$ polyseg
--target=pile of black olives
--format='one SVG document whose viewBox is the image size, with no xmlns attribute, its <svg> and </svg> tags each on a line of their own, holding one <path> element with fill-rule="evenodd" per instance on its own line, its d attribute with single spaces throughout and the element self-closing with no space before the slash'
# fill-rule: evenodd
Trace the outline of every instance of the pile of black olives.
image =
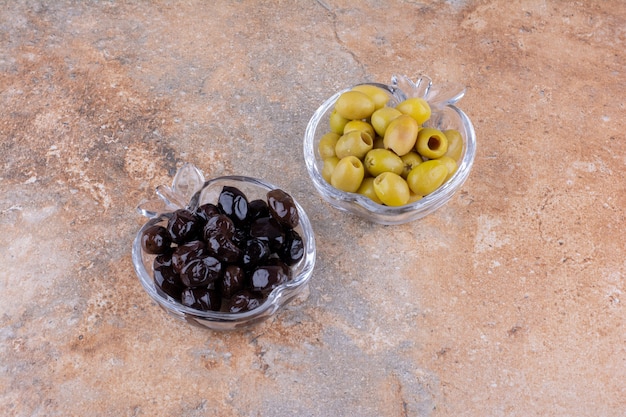
<svg viewBox="0 0 626 417">
<path fill-rule="evenodd" d="M 304 255 L 304 241 L 295 228 L 300 224 L 297 208 L 291 196 L 280 189 L 269 190 L 266 200 L 260 199 L 249 201 L 244 193 L 234 186 L 224 186 L 220 193 L 216 204 L 209 203 L 202 205 L 195 210 L 181 209 L 173 212 L 166 225 L 154 225 L 146 229 L 141 238 L 142 249 L 149 254 L 157 255 L 153 262 L 153 276 L 156 288 L 184 305 L 198 310 L 237 313 L 251 310 L 259 306 L 274 288 L 292 279 L 291 269 Z"/>
</svg>

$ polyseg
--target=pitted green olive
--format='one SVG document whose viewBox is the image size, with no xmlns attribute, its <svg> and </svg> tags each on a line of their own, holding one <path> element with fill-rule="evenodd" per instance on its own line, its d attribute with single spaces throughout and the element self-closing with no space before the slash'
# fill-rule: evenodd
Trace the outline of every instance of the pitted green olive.
<svg viewBox="0 0 626 417">
<path fill-rule="evenodd" d="M 384 145 L 386 149 L 391 149 L 399 156 L 405 155 L 412 150 L 415 145 L 418 133 L 418 123 L 410 116 L 406 115 L 402 115 L 391 121 L 385 132 L 384 139 Z"/>
<path fill-rule="evenodd" d="M 329 121 L 329 125 L 331 132 L 338 133 L 336 134 L 342 135 L 345 126 L 350 120 L 343 117 L 338 113 L 334 110 L 330 113 Z"/>
<path fill-rule="evenodd" d="M 390 122 L 403 114 L 400 111 L 394 108 L 390 107 L 382 107 L 374 112 L 371 117 L 371 123 L 375 131 L 379 136 L 383 137 L 388 126 Z"/>
<path fill-rule="evenodd" d="M 418 165 L 423 162 L 422 158 L 416 151 L 412 151 L 400 157 L 403 163 L 403 168 L 401 176 L 406 179 L 410 171 Z"/>
<path fill-rule="evenodd" d="M 382 201 L 378 197 L 375 192 L 374 187 L 374 177 L 365 177 L 362 182 L 361 185 L 357 191 L 357 193 L 363 195 L 367 197 L 373 201 L 378 204 L 382 204 Z"/>
<path fill-rule="evenodd" d="M 443 131 L 448 140 L 448 148 L 445 155 L 455 160 L 455 161 L 459 161 L 463 153 L 463 149 L 464 145 L 463 142 L 463 138 L 461 134 L 458 130 L 451 129 Z"/>
<path fill-rule="evenodd" d="M 407 182 L 400 176 L 391 172 L 385 172 L 375 177 L 373 184 L 375 193 L 382 202 L 384 204 L 388 206 L 401 206 L 408 203 L 410 196 L 410 191 Z"/>
<path fill-rule="evenodd" d="M 424 197 L 415 193 L 411 191 L 410 194 L 409 200 L 407 204 L 415 202 L 420 200 Z"/>
<path fill-rule="evenodd" d="M 322 169 L 321 174 L 324 179 L 325 180 L 330 183 L 331 181 L 331 175 L 340 159 L 335 156 L 331 156 L 323 160 L 323 165 Z"/>
<path fill-rule="evenodd" d="M 339 138 L 335 147 L 335 153 L 338 158 L 341 159 L 347 156 L 355 156 L 361 160 L 373 146 L 373 139 L 368 133 L 361 131 L 353 131 L 343 135 Z"/>
<path fill-rule="evenodd" d="M 426 158 L 433 159 L 439 158 L 445 154 L 448 148 L 448 141 L 444 133 L 434 128 L 425 127 L 419 130 L 416 143 L 416 149 L 419 154 Z"/>
<path fill-rule="evenodd" d="M 335 147 L 337 142 L 340 137 L 340 135 L 334 132 L 330 132 L 321 137 L 318 146 L 318 151 L 322 159 L 325 159 L 335 155 Z"/>
<path fill-rule="evenodd" d="M 429 105 L 426 100 L 422 98 L 414 97 L 415 98 L 410 98 L 398 104 L 395 108 L 404 114 L 408 115 L 415 119 L 420 126 L 424 124 L 431 116 L 431 109 Z"/>
<path fill-rule="evenodd" d="M 363 93 L 369 96 L 373 101 L 375 105 L 375 109 L 379 109 L 385 106 L 390 99 L 390 95 L 386 91 L 379 87 L 372 85 L 362 84 L 364 85 L 358 85 L 352 88 L 353 91 L 358 91 Z"/>
<path fill-rule="evenodd" d="M 445 179 L 444 182 L 448 181 L 456 172 L 458 168 L 458 165 L 456 161 L 450 157 L 444 155 L 444 156 L 441 157 L 436 160 L 438 160 L 444 165 L 445 165 L 448 171 L 448 174 Z"/>
<path fill-rule="evenodd" d="M 351 120 L 368 119 L 375 110 L 375 102 L 366 94 L 359 91 L 347 91 L 339 96 L 335 104 L 335 109 L 339 115 L 347 119 Z"/>
<path fill-rule="evenodd" d="M 412 169 L 407 178 L 407 182 L 410 190 L 419 195 L 424 196 L 431 193 L 443 184 L 448 174 L 448 170 L 445 165 L 438 160 L 434 159 L 423 162 L 423 163 Z"/>
<path fill-rule="evenodd" d="M 331 185 L 340 190 L 348 192 L 356 192 L 359 188 L 363 180 L 365 172 L 362 162 L 356 156 L 347 156 L 347 157 L 340 159 L 331 175 Z"/>
<path fill-rule="evenodd" d="M 400 176 L 405 165 L 400 157 L 392 151 L 385 149 L 371 149 L 365 156 L 363 162 L 366 170 L 371 176 L 375 177 L 384 172 L 392 172 Z"/>
<path fill-rule="evenodd" d="M 344 135 L 353 131 L 363 131 L 369 134 L 371 138 L 375 138 L 375 132 L 371 124 L 367 122 L 360 120 L 352 120 L 345 125 L 343 133 Z"/>
</svg>

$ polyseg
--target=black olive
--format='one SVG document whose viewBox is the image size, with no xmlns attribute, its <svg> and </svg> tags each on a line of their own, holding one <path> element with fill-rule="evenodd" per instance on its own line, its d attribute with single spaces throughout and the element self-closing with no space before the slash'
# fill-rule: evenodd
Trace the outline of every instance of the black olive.
<svg viewBox="0 0 626 417">
<path fill-rule="evenodd" d="M 246 276 L 243 269 L 237 265 L 228 265 L 225 270 L 222 279 L 222 283 L 221 287 L 222 291 L 222 296 L 226 298 L 230 298 L 236 293 L 244 289 L 247 285 Z"/>
<path fill-rule="evenodd" d="M 267 192 L 267 201 L 271 215 L 282 225 L 288 228 L 295 228 L 299 223 L 299 216 L 297 208 L 294 201 L 291 196 L 282 190 L 278 189 Z"/>
<path fill-rule="evenodd" d="M 263 218 L 259 218 L 252 223 L 250 227 L 250 234 L 252 237 L 267 241 L 271 250 L 276 251 L 282 247 L 285 241 L 285 233 L 281 225 L 272 217 L 267 217 Z"/>
<path fill-rule="evenodd" d="M 261 199 L 257 199 L 249 202 L 249 209 L 248 217 L 250 222 L 258 218 L 263 217 L 270 217 L 269 207 L 266 201 Z"/>
<path fill-rule="evenodd" d="M 258 267 L 253 273 L 251 279 L 252 290 L 267 293 L 279 285 L 288 281 L 289 277 L 281 266 L 269 265 L 267 266 Z"/>
<path fill-rule="evenodd" d="M 242 263 L 244 268 L 249 269 L 255 266 L 263 263 L 269 258 L 271 251 L 268 242 L 264 240 L 256 238 L 252 238 L 246 242 L 243 251 L 242 259 Z"/>
<path fill-rule="evenodd" d="M 172 263 L 174 270 L 178 273 L 180 273 L 184 265 L 185 264 L 192 259 L 201 258 L 209 254 L 208 253 L 205 243 L 201 241 L 197 240 L 182 244 L 174 249 L 172 256 Z"/>
<path fill-rule="evenodd" d="M 238 313 L 252 310 L 258 307 L 262 302 L 261 296 L 257 295 L 250 291 L 246 290 L 242 290 L 236 294 L 231 298 L 229 303 L 227 307 L 227 311 L 231 313 Z"/>
<path fill-rule="evenodd" d="M 248 214 L 248 200 L 242 191 L 235 187 L 228 186 L 224 186 L 218 198 L 218 206 L 222 212 L 231 218 L 235 223 L 243 223 L 247 220 Z"/>
<path fill-rule="evenodd" d="M 147 228 L 142 235 L 141 242 L 142 247 L 146 253 L 153 254 L 162 254 L 169 250 L 171 245 L 171 238 L 166 228 L 160 225 L 154 225 Z"/>
<path fill-rule="evenodd" d="M 203 230 L 204 239 L 207 240 L 214 234 L 219 233 L 225 236 L 230 239 L 234 234 L 236 229 L 235 225 L 231 219 L 227 216 L 223 214 L 219 214 L 208 218 L 207 222 Z"/>
<path fill-rule="evenodd" d="M 215 204 L 207 203 L 202 205 L 196 209 L 196 214 L 203 224 L 206 224 L 209 218 L 215 215 L 221 214 L 219 208 Z"/>
<path fill-rule="evenodd" d="M 194 258 L 185 263 L 180 273 L 181 282 L 188 287 L 194 287 L 205 286 L 212 283 L 221 278 L 222 270 L 221 262 L 217 259 L 211 256 L 207 256 L 202 258 Z"/>
<path fill-rule="evenodd" d="M 185 209 L 179 209 L 174 212 L 168 222 L 167 229 L 170 235 L 172 241 L 178 244 L 197 238 L 201 228 L 201 223 L 198 217 L 193 213 Z"/>
<path fill-rule="evenodd" d="M 181 293 L 185 287 L 181 281 L 179 276 L 174 270 L 172 264 L 171 253 L 158 255 L 154 260 L 153 265 L 154 274 L 153 272 L 153 278 L 157 289 L 177 300 L 180 301 Z"/>
<path fill-rule="evenodd" d="M 183 291 L 181 297 L 181 302 L 182 304 L 195 309 L 206 311 L 219 311 L 221 307 L 221 298 L 219 293 L 215 288 L 205 287 L 200 287 L 196 288 L 188 288 Z"/>
<path fill-rule="evenodd" d="M 291 229 L 286 232 L 286 236 L 285 243 L 281 250 L 279 254 L 280 258 L 288 265 L 293 265 L 299 261 L 304 255 L 304 243 L 301 237 L 295 230 Z"/>
</svg>

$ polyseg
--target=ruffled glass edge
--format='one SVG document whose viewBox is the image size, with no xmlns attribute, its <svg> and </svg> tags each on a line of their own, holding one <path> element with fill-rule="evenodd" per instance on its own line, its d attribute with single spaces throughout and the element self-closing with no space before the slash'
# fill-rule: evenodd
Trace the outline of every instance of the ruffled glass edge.
<svg viewBox="0 0 626 417">
<path fill-rule="evenodd" d="M 203 173 L 194 165 L 190 163 L 185 163 L 177 172 L 174 177 L 171 187 L 166 185 L 161 185 L 157 186 L 155 192 L 158 198 L 142 201 L 137 207 L 138 213 L 149 218 L 155 218 L 165 213 L 172 212 L 179 209 L 186 208 L 192 197 L 203 187 L 205 180 Z"/>
</svg>

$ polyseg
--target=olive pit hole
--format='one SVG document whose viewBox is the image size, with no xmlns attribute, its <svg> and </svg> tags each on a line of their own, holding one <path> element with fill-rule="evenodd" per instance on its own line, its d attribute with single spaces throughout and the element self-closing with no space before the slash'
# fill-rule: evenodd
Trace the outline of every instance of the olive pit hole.
<svg viewBox="0 0 626 417">
<path fill-rule="evenodd" d="M 428 141 L 428 148 L 432 150 L 437 150 L 440 148 L 441 144 L 441 142 L 439 138 L 435 136 L 431 136 Z"/>
</svg>

